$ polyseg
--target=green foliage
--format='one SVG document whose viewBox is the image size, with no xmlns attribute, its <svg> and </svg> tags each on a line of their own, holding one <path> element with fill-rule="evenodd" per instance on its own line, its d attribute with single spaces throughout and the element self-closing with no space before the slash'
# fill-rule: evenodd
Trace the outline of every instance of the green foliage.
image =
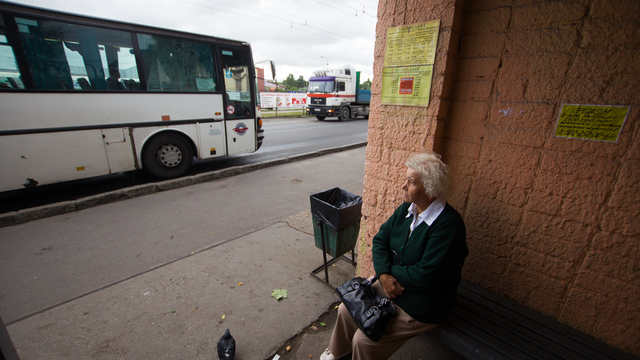
<svg viewBox="0 0 640 360">
<path fill-rule="evenodd" d="M 301 75 L 300 75 L 297 81 L 297 85 L 299 90 L 306 90 L 308 86 L 308 81 L 304 80 L 303 76 Z"/>
<path fill-rule="evenodd" d="M 361 89 L 366 90 L 371 90 L 372 83 L 370 79 L 368 79 L 361 84 Z"/>
<path fill-rule="evenodd" d="M 297 91 L 295 90 L 305 91 L 307 87 L 308 83 L 308 82 L 304 80 L 303 76 L 301 74 L 297 80 L 294 78 L 293 74 L 289 74 L 285 80 L 282 83 L 286 88 L 287 91 Z"/>
</svg>

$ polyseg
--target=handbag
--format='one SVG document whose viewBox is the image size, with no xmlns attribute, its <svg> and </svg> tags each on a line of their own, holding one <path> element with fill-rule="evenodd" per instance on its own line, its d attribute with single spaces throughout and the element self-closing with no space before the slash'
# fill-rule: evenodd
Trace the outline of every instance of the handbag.
<svg viewBox="0 0 640 360">
<path fill-rule="evenodd" d="M 377 279 L 375 276 L 370 279 L 365 279 L 361 277 L 354 277 L 335 289 L 361 331 L 370 339 L 375 342 L 379 341 L 395 311 L 395 307 L 389 299 L 380 295 L 371 286 Z"/>
</svg>

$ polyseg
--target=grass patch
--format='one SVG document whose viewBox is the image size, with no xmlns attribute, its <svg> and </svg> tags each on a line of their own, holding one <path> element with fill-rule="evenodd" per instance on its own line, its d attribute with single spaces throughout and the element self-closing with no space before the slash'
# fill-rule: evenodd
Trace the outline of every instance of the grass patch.
<svg viewBox="0 0 640 360">
<path fill-rule="evenodd" d="M 282 118 L 303 117 L 307 116 L 304 109 L 289 110 L 271 110 L 261 109 L 261 116 L 264 118 Z"/>
</svg>

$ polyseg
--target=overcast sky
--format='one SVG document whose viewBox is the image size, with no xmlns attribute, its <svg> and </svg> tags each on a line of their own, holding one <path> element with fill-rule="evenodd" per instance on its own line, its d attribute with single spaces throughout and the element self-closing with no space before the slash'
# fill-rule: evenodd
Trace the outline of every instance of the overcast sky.
<svg viewBox="0 0 640 360">
<path fill-rule="evenodd" d="M 13 2 L 72 13 L 190 32 L 249 42 L 252 47 L 255 62 L 272 59 L 276 65 L 276 76 L 278 81 L 282 81 L 291 73 L 297 79 L 301 74 L 307 81 L 314 70 L 324 68 L 329 62 L 329 67 L 348 64 L 362 72 L 362 80 L 373 79 L 373 57 L 378 0 L 163 0 L 13 0 Z M 270 80 L 271 76 L 267 62 L 256 66 L 265 68 L 265 77 Z"/>
</svg>

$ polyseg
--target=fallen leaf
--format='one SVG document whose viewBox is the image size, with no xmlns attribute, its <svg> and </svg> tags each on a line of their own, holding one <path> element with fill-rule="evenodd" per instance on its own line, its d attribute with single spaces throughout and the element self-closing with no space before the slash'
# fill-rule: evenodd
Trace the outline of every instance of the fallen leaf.
<svg viewBox="0 0 640 360">
<path fill-rule="evenodd" d="M 240 286 L 245 285 L 241 282 L 237 284 L 239 285 L 237 286 Z"/>
<path fill-rule="evenodd" d="M 277 299 L 278 300 L 280 300 L 284 298 L 287 298 L 288 294 L 288 290 L 284 289 L 274 289 L 271 295 L 271 297 L 273 297 Z"/>
<path fill-rule="evenodd" d="M 308 356 L 309 359 L 313 358 L 313 356 L 314 355 L 310 354 Z"/>
<path fill-rule="evenodd" d="M 319 329 L 315 326 L 311 326 L 310 329 L 316 331 Z"/>
<path fill-rule="evenodd" d="M 326 327 L 326 324 L 322 322 L 319 324 L 323 327 Z"/>
<path fill-rule="evenodd" d="M 291 347 L 289 346 L 288 347 L 287 345 L 286 350 L 288 353 L 291 349 Z"/>
<path fill-rule="evenodd" d="M 223 314 L 222 317 L 223 321 L 224 320 L 226 319 L 226 315 Z"/>
</svg>

